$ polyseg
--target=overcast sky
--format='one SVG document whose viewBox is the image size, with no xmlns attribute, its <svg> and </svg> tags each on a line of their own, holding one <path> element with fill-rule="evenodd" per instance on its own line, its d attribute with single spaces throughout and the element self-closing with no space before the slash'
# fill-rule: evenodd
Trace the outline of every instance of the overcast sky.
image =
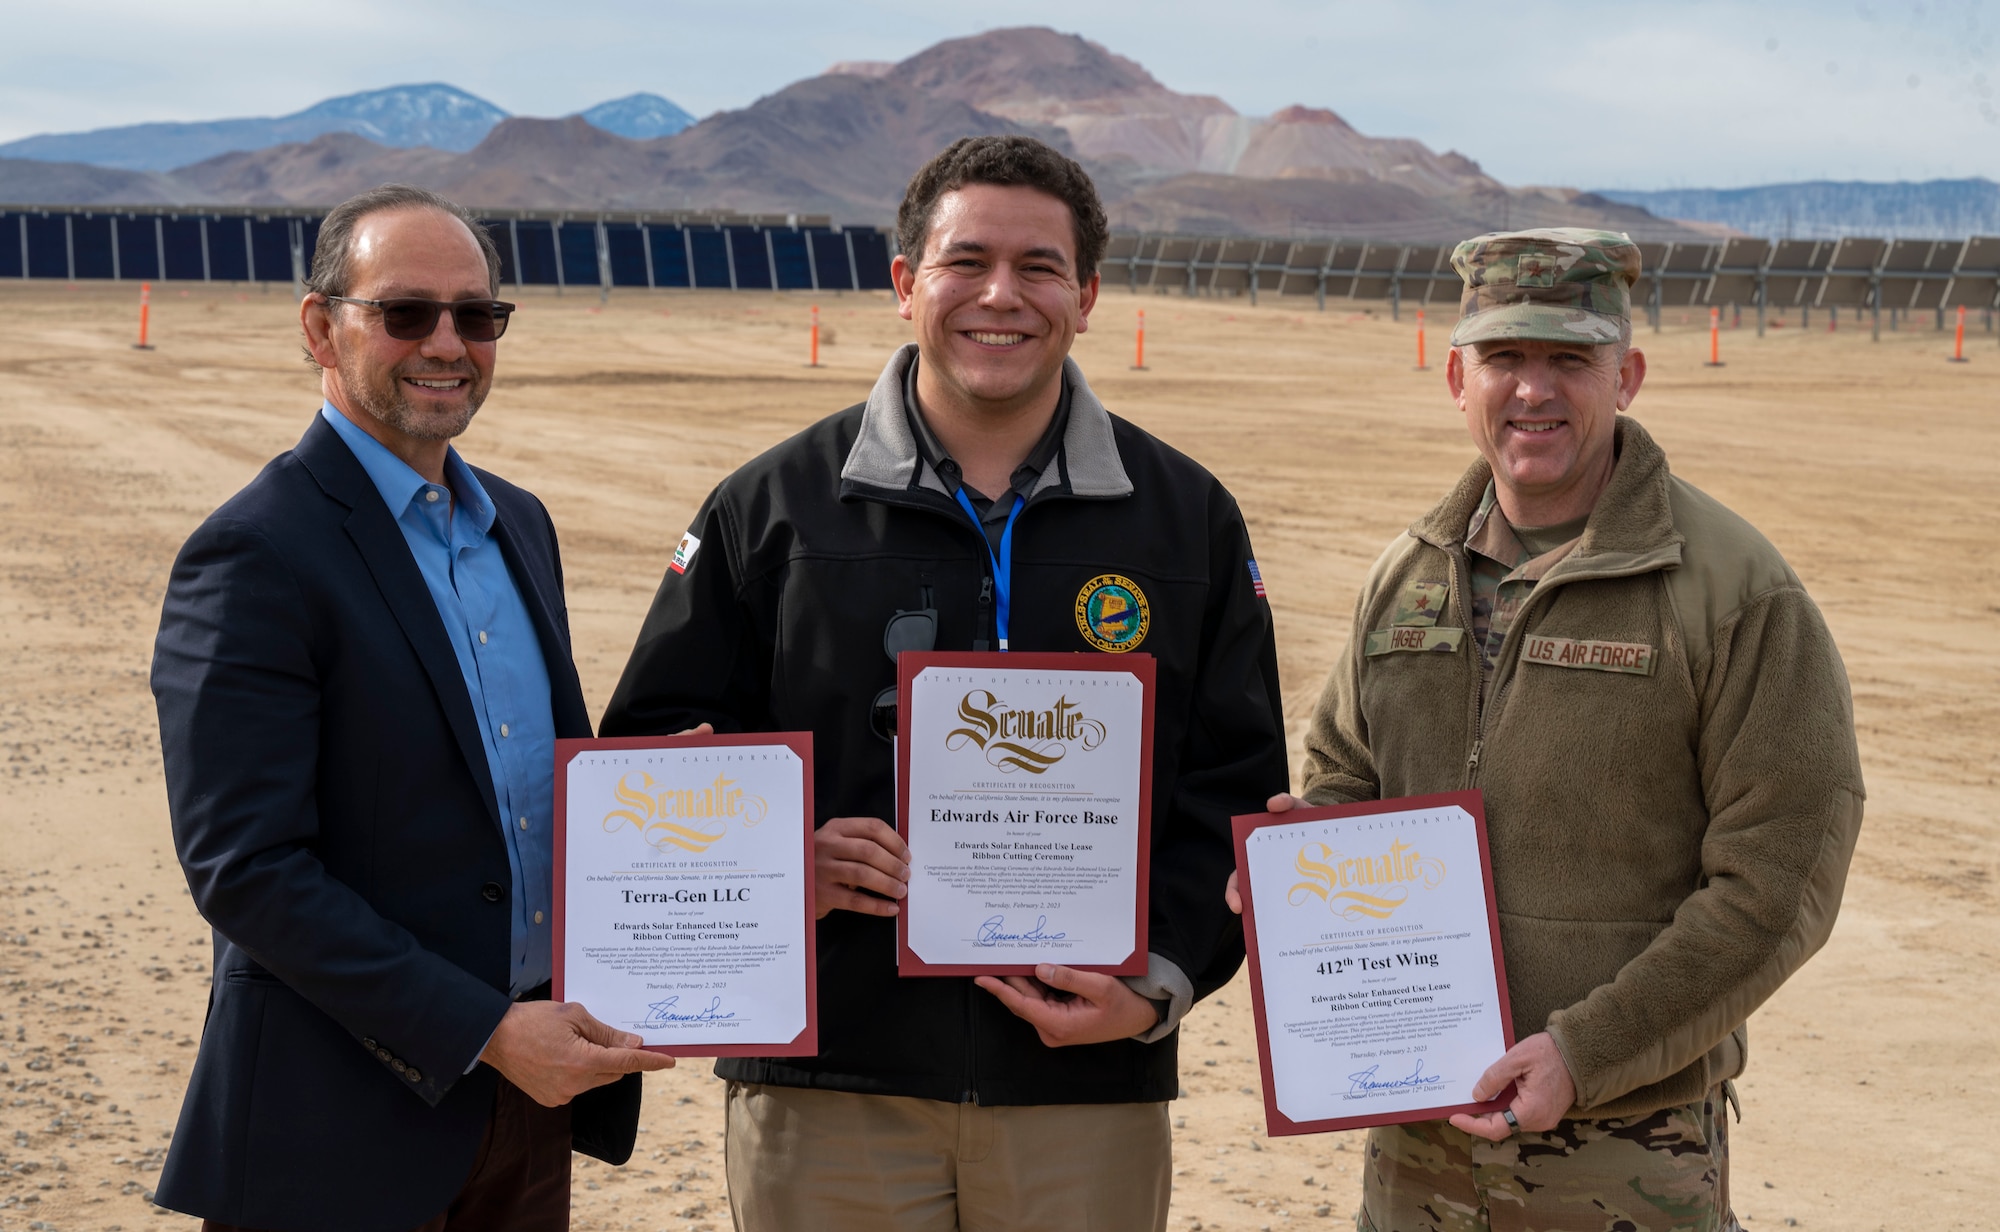
<svg viewBox="0 0 2000 1232">
<path fill-rule="evenodd" d="M 1218 95 L 1246 115 L 1296 103 L 1332 108 L 1369 135 L 1410 137 L 1470 155 L 1506 183 L 1635 188 L 1729 186 L 1808 178 L 1880 180 L 2000 175 L 2000 0 L 1660 1 L 1622 4 L 1516 0 L 1504 7 L 1475 0 L 1066 0 L 1019 0 L 1005 7 L 1007 24 L 1044 24 L 1082 34 L 1140 62 L 1171 89 Z M 562 115 L 639 89 L 663 94 L 698 115 L 741 106 L 842 59 L 898 60 L 934 42 L 994 25 L 969 7 L 926 0 L 745 0 L 697 5 L 640 0 L 497 0 L 451 5 L 405 0 L 299 4 L 268 0 L 69 0 L 10 5 L 0 46 L 0 138 L 140 122 L 286 114 L 333 95 L 410 82 L 449 81 L 519 115 Z"/>
</svg>

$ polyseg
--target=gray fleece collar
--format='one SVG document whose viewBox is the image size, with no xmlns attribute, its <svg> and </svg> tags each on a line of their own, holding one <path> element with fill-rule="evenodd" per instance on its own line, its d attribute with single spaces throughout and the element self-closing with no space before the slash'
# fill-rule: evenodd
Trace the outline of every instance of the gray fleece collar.
<svg viewBox="0 0 2000 1232">
<path fill-rule="evenodd" d="M 930 467 L 923 463 L 904 408 L 904 378 L 918 346 L 910 342 L 894 352 L 866 401 L 860 430 L 841 471 L 842 481 L 893 490 L 921 487 L 951 497 Z M 1030 495 L 1060 486 L 1066 473 L 1070 494 L 1088 498 L 1120 498 L 1134 492 L 1118 453 L 1109 412 L 1093 394 L 1073 358 L 1065 358 L 1064 371 L 1072 391 L 1070 418 L 1063 439 L 1063 465 L 1046 467 Z"/>
</svg>

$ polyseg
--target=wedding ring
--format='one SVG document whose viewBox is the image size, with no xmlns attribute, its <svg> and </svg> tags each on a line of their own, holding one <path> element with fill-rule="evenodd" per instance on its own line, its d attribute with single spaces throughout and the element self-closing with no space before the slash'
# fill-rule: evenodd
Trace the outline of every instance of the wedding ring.
<svg viewBox="0 0 2000 1232">
<path fill-rule="evenodd" d="M 1502 1114 L 1504 1119 L 1509 1126 L 1511 1131 L 1518 1133 L 1520 1130 L 1520 1125 L 1514 1112 L 1510 1108 L 1503 1110 Z"/>
</svg>

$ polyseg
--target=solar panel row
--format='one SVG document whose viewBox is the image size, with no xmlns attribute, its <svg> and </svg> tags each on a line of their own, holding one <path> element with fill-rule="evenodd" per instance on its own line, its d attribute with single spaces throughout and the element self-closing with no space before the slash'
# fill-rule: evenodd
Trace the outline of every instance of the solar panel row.
<svg viewBox="0 0 2000 1232">
<path fill-rule="evenodd" d="M 891 236 L 872 228 L 840 228 L 818 224 L 652 222 L 644 220 L 499 218 L 484 221 L 501 254 L 503 284 L 569 287 L 676 287 L 788 290 L 881 290 L 890 288 Z M 320 222 L 318 216 L 174 211 L 66 211 L 0 207 L 0 278 L 77 280 L 104 279 L 264 282 L 301 280 L 310 266 Z"/>
<path fill-rule="evenodd" d="M 502 283 L 520 286 L 815 290 L 888 290 L 892 236 L 875 228 L 836 228 L 819 220 L 729 216 L 712 221 L 611 216 L 596 218 L 493 217 L 485 222 L 502 255 Z M 1667 307 L 1734 304 L 1763 310 L 1829 308 L 1911 311 L 2000 305 L 2000 236 L 1943 241 L 1848 237 L 1836 240 L 1772 240 L 1732 237 L 1717 241 L 1640 244 L 1644 271 L 1634 299 L 1655 322 Z M 289 281 L 309 268 L 320 219 L 308 214 L 133 209 L 100 211 L 0 207 L 0 278 Z M 1312 295 L 1322 309 L 1328 298 L 1416 303 L 1456 305 L 1462 288 L 1449 262 L 1450 246 L 1333 239 L 1298 240 L 1123 234 L 1113 236 L 1102 269 L 1109 286 L 1193 295 Z"/>
<path fill-rule="evenodd" d="M 1655 318 L 1666 306 L 1717 305 L 1928 309 L 1958 307 L 1990 308 L 2000 301 L 2000 237 L 1977 237 L 1961 241 L 1863 239 L 1774 241 L 1733 237 L 1716 242 L 1640 243 L 1643 270 L 1634 301 Z M 1450 245 L 1385 244 L 1359 240 L 1256 240 L 1125 234 L 1112 237 L 1104 264 L 1105 280 L 1136 292 L 1173 290 L 1186 294 L 1249 294 L 1313 295 L 1322 309 L 1328 296 L 1353 300 L 1388 300 L 1397 311 L 1404 302 L 1457 304 L 1463 286 L 1450 264 Z"/>
</svg>

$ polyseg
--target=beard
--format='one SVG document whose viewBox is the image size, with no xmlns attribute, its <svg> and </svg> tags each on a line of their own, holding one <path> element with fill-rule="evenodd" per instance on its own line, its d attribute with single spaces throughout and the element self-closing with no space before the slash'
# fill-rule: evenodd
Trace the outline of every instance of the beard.
<svg viewBox="0 0 2000 1232">
<path fill-rule="evenodd" d="M 491 383 L 470 363 L 440 365 L 419 360 L 384 369 L 365 369 L 359 361 L 343 356 L 339 369 L 342 385 L 368 415 L 410 437 L 426 440 L 451 440 L 464 433 L 486 397 Z M 403 379 L 464 379 L 457 404 L 421 407 L 414 403 L 404 390 Z"/>
</svg>

